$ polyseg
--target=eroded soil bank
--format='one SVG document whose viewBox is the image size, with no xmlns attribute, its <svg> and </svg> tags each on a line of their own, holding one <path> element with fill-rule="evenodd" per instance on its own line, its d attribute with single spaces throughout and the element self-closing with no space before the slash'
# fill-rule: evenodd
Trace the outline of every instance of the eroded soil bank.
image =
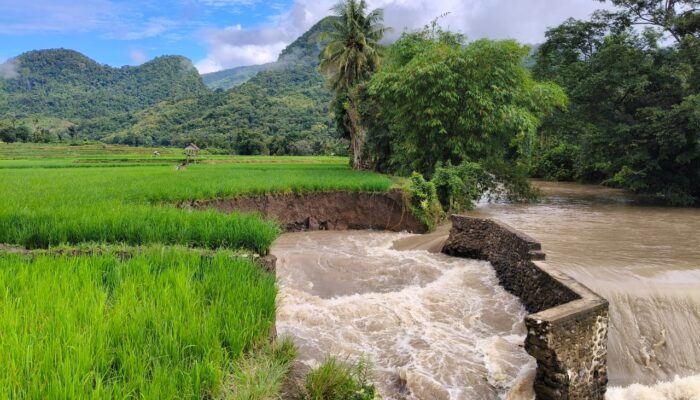
<svg viewBox="0 0 700 400">
<path fill-rule="evenodd" d="M 265 217 L 277 219 L 285 232 L 328 230 L 368 229 L 422 233 L 427 232 L 427 227 L 410 213 L 404 200 L 404 194 L 399 189 L 387 192 L 347 192 L 343 191 L 308 193 L 284 193 L 194 201 L 183 206 L 198 209 L 215 209 L 226 213 L 237 212 L 258 212 Z"/>
</svg>

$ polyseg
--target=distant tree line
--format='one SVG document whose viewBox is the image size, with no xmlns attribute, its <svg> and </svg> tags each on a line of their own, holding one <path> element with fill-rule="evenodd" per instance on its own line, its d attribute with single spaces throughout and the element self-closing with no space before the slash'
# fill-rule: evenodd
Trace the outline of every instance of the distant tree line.
<svg viewBox="0 0 700 400">
<path fill-rule="evenodd" d="M 700 203 L 700 0 L 657 1 L 612 0 L 618 11 L 600 11 L 589 22 L 571 19 L 545 33 L 547 40 L 538 51 L 533 73 L 537 79 L 555 81 L 564 88 L 570 100 L 569 107 L 546 118 L 540 132 L 532 174 L 549 179 L 601 183 L 656 197 L 677 205 L 691 205 Z"/>
</svg>

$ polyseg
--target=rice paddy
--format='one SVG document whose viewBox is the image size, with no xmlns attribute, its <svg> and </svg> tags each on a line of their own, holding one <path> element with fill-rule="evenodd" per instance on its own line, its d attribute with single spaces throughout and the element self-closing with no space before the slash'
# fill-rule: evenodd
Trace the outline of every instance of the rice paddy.
<svg viewBox="0 0 700 400">
<path fill-rule="evenodd" d="M 202 156 L 198 163 L 176 171 L 177 162 L 183 158 L 179 149 L 162 150 L 157 162 L 150 156 L 151 150 L 98 145 L 84 146 L 14 145 L 0 144 L 0 243 L 37 250 L 16 252 L 0 251 L 0 398 L 221 398 L 241 391 L 231 384 L 246 381 L 264 371 L 251 364 L 268 365 L 271 372 L 248 385 L 266 393 L 277 389 L 290 360 L 290 351 L 262 351 L 274 319 L 276 289 L 274 277 L 262 271 L 245 253 L 265 254 L 280 231 L 276 223 L 254 214 L 224 214 L 213 211 L 194 211 L 183 206 L 194 200 L 276 192 L 299 192 L 332 190 L 385 191 L 393 183 L 380 174 L 352 172 L 343 158 L 301 158 Z"/>
</svg>

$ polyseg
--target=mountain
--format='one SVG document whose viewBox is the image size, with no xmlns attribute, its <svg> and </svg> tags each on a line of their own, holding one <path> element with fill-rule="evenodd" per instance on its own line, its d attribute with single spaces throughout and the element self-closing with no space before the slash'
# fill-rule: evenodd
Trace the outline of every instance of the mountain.
<svg viewBox="0 0 700 400">
<path fill-rule="evenodd" d="M 326 17 L 316 24 L 282 51 L 276 62 L 250 66 L 242 66 L 202 75 L 204 83 L 211 89 L 229 89 L 244 83 L 254 77 L 257 73 L 276 69 L 280 69 L 290 65 L 306 64 L 312 66 L 318 66 L 318 57 L 323 47 L 321 37 L 322 33 L 328 31 L 330 26 L 329 22 L 333 17 Z"/>
<path fill-rule="evenodd" d="M 342 154 L 347 151 L 347 144 L 337 138 L 328 108 L 332 95 L 318 69 L 319 54 L 324 45 L 321 34 L 329 28 L 325 18 L 315 25 L 282 51 L 276 62 L 263 65 L 225 71 L 204 77 L 208 84 L 221 90 L 209 90 L 186 58 L 168 56 L 155 59 L 138 67 L 114 68 L 99 64 L 77 52 L 63 49 L 28 52 L 0 66 L 0 140 L 47 141 L 85 139 L 122 144 L 177 146 L 193 142 L 212 151 L 243 154 Z"/>
<path fill-rule="evenodd" d="M 343 142 L 336 138 L 329 111 L 329 105 L 332 95 L 318 69 L 319 54 L 323 46 L 320 33 L 327 29 L 326 20 L 322 20 L 282 51 L 277 61 L 268 65 L 244 82 L 226 91 L 219 90 L 177 100 L 167 100 L 137 112 L 121 114 L 85 122 L 80 127 L 81 134 L 100 140 L 114 143 L 133 144 L 182 145 L 189 142 L 195 142 L 201 146 L 242 154 L 283 154 L 342 153 L 346 151 Z M 219 79 L 227 78 L 224 73 Z"/>
<path fill-rule="evenodd" d="M 178 56 L 165 56 L 154 59 L 137 67 L 127 66 L 116 68 L 100 64 L 76 51 L 63 49 L 28 51 L 5 63 L 0 70 L 5 72 L 0 76 L 0 92 L 2 96 L 0 103 L 0 114 L 19 116 L 34 115 L 54 117 L 71 120 L 88 119 L 108 114 L 140 110 L 165 99 L 182 98 L 199 95 L 208 91 L 189 59 Z"/>
<path fill-rule="evenodd" d="M 201 75 L 204 83 L 209 89 L 228 89 L 246 82 L 259 72 L 270 69 L 275 63 L 267 63 L 265 64 L 246 66 L 241 66 L 216 72 L 204 74 Z"/>
</svg>

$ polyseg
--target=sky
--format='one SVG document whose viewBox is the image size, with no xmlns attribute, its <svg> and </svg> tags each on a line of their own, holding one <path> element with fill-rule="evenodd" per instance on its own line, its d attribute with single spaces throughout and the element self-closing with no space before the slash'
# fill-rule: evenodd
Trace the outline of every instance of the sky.
<svg viewBox="0 0 700 400">
<path fill-rule="evenodd" d="M 114 66 L 139 65 L 161 55 L 182 55 L 191 59 L 202 74 L 243 65 L 259 64 L 276 60 L 280 51 L 329 12 L 336 0 L 24 0 L 0 0 L 0 63 L 31 49 L 67 48 L 76 50 L 102 63 Z M 381 7 L 385 13 L 385 24 L 392 28 L 391 36 L 396 37 L 405 30 L 421 28 L 438 17 L 442 26 L 466 34 L 469 39 L 489 38 L 496 39 L 512 38 L 530 44 L 543 42 L 546 28 L 556 26 L 569 17 L 585 19 L 603 4 L 594 0 L 367 0 L 371 9 Z"/>
</svg>

